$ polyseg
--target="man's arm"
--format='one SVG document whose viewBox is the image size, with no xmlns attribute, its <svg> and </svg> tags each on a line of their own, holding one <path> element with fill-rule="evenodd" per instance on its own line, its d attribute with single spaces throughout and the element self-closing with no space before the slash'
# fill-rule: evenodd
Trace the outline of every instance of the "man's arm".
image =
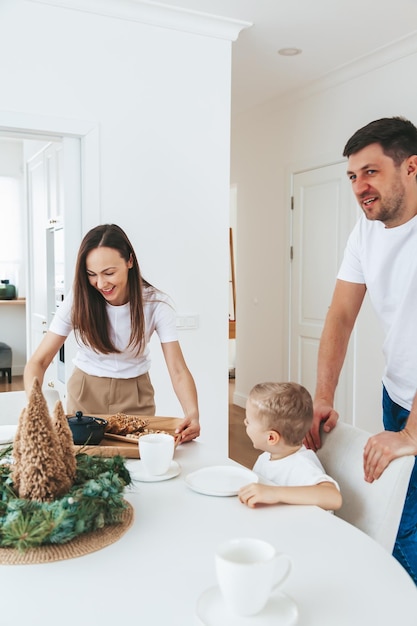
<svg viewBox="0 0 417 626">
<path fill-rule="evenodd" d="M 320 341 L 317 370 L 317 380 L 314 401 L 314 415 L 313 424 L 303 443 L 308 447 L 316 451 L 321 445 L 319 429 L 321 422 L 325 421 L 324 429 L 327 433 L 335 426 L 339 414 L 333 409 L 334 396 L 345 357 L 351 333 L 366 292 L 366 285 L 359 283 L 353 283 L 341 280 L 337 280 L 331 304 L 325 322 Z"/>
</svg>

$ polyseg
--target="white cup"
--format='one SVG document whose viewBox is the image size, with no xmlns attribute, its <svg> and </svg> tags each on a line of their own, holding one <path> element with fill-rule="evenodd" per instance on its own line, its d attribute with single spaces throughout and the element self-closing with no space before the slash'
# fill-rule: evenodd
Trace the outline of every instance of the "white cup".
<svg viewBox="0 0 417 626">
<path fill-rule="evenodd" d="M 256 615 L 264 608 L 273 590 L 279 587 L 289 575 L 292 565 L 290 557 L 282 553 L 278 553 L 273 545 L 263 540 L 252 538 L 236 538 L 223 543 L 217 548 L 215 556 L 216 570 L 218 584 L 226 606 L 234 613 L 240 616 L 249 616 Z"/>
<path fill-rule="evenodd" d="M 174 445 L 175 441 L 173 436 L 165 433 L 153 433 L 141 436 L 138 441 L 140 458 L 147 473 L 156 476 L 165 474 L 168 470 L 172 461 L 174 454 Z"/>
</svg>

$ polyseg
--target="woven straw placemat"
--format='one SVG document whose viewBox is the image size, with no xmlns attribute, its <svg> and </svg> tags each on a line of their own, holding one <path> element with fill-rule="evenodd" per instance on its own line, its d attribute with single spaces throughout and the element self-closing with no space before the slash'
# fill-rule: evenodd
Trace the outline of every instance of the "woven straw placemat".
<svg viewBox="0 0 417 626">
<path fill-rule="evenodd" d="M 83 534 L 64 544 L 51 544 L 29 549 L 24 552 L 20 552 L 16 549 L 12 548 L 0 548 L 0 564 L 6 565 L 33 564 L 47 563 L 79 557 L 99 550 L 115 542 L 123 536 L 133 523 L 134 515 L 133 507 L 129 503 L 125 501 L 126 507 L 122 514 L 122 519 L 120 523 L 108 526 L 93 532 Z"/>
</svg>

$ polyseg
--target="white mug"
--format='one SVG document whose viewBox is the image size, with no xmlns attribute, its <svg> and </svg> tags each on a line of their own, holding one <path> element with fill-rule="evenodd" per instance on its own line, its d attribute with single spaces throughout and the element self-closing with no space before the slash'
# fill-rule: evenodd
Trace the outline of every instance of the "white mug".
<svg viewBox="0 0 417 626">
<path fill-rule="evenodd" d="M 273 545 L 263 540 L 252 538 L 235 538 L 223 543 L 217 548 L 215 557 L 217 581 L 226 606 L 234 613 L 240 616 L 252 616 L 260 612 L 265 606 L 273 590 L 280 586 L 288 576 L 291 570 L 292 564 L 290 557 L 282 553 L 278 553 Z M 279 562 L 284 562 L 285 568 L 281 568 Z"/>
<path fill-rule="evenodd" d="M 175 440 L 172 435 L 163 433 L 151 433 L 140 437 L 138 442 L 140 458 L 147 473 L 156 476 L 165 474 L 168 470 L 172 461 L 174 454 L 174 448 Z"/>
</svg>

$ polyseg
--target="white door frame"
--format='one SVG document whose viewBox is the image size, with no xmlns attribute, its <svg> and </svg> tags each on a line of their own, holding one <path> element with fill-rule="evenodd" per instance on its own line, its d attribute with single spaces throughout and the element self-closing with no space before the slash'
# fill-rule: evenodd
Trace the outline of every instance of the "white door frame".
<svg viewBox="0 0 417 626">
<path fill-rule="evenodd" d="M 61 140 L 72 160 L 80 160 L 79 183 L 76 190 L 71 184 L 67 191 L 72 201 L 74 194 L 79 194 L 76 203 L 80 203 L 80 221 L 76 220 L 73 224 L 69 221 L 69 228 L 77 226 L 77 239 L 75 247 L 78 247 L 79 230 L 81 226 L 81 235 L 100 222 L 100 208 L 99 135 L 98 124 L 87 121 L 63 119 L 45 116 L 0 111 L 0 135 L 22 139 L 48 141 L 55 137 Z M 30 315 L 26 310 L 26 323 L 28 338 L 30 331 Z M 79 139 L 80 145 L 76 156 L 74 156 L 74 139 Z"/>
<path fill-rule="evenodd" d="M 98 124 L 94 122 L 38 115 L 0 111 L 0 133 L 31 139 L 41 139 L 45 136 L 70 137 L 78 137 L 81 141 L 81 180 L 82 232 L 84 233 L 100 222 L 100 209 L 99 134 Z"/>
</svg>

